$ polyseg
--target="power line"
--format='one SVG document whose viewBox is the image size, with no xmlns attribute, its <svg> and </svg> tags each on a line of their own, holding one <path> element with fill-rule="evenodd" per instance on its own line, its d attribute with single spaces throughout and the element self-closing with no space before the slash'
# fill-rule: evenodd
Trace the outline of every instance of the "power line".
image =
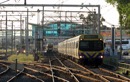
<svg viewBox="0 0 130 82">
<path fill-rule="evenodd" d="M 15 0 L 15 2 L 19 2 L 21 0 Z"/>
<path fill-rule="evenodd" d="M 10 0 L 5 0 L 7 1 L 0 2 L 0 4 L 2 4 L 9 1 Z"/>
</svg>

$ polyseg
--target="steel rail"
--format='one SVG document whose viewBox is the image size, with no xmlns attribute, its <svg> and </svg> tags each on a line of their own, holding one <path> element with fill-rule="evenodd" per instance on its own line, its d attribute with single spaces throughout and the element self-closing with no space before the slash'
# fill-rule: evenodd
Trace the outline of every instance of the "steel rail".
<svg viewBox="0 0 130 82">
<path fill-rule="evenodd" d="M 85 74 L 86 76 L 79 74 L 75 73 L 73 73 L 73 74 L 80 77 L 90 80 L 94 82 L 100 82 L 100 81 L 94 78 L 90 77 L 87 76 L 88 75 L 90 75 L 90 73 L 86 72 L 86 73 L 83 71 L 77 70 L 75 68 L 76 73 L 78 71 L 78 72 L 83 73 Z M 65 70 L 66 69 L 61 69 L 53 68 L 53 69 L 66 73 Z M 73 71 L 75 70 L 68 68 Z M 107 82 L 106 80 L 105 82 Z"/>
<path fill-rule="evenodd" d="M 63 66 L 67 69 L 65 70 L 68 71 L 71 75 L 76 81 L 76 82 L 80 82 L 74 74 L 70 71 L 68 67 L 66 67 L 55 55 L 55 57 L 62 65 Z"/>
<path fill-rule="evenodd" d="M 52 74 L 45 73 L 45 72 L 35 70 L 38 72 L 44 75 L 46 75 L 50 77 L 52 77 Z M 60 77 L 54 75 L 54 77 L 58 79 L 63 81 L 64 82 L 69 82 L 69 81 Z M 50 70 L 49 68 L 51 67 L 46 66 L 48 67 L 46 67 L 42 65 L 36 65 L 38 64 L 34 65 L 41 68 L 49 69 Z"/>
<path fill-rule="evenodd" d="M 70 60 L 67 60 L 75 64 L 85 70 L 86 72 L 91 74 L 102 79 L 104 82 L 109 82 L 109 80 L 108 80 L 101 75 L 97 74 L 90 70 L 74 62 Z"/>
<path fill-rule="evenodd" d="M 6 82 L 11 82 L 13 80 L 18 76 L 21 74 L 23 74 L 21 73 L 25 70 L 23 68 L 20 72 L 18 69 L 19 73 L 16 74 L 18 75 L 11 77 L 13 78 L 11 78 Z"/>
<path fill-rule="evenodd" d="M 24 74 L 31 77 L 36 79 L 42 82 L 45 82 L 43 80 L 39 78 L 34 75 L 32 75 L 28 73 L 22 72 Z M 37 72 L 39 71 L 32 69 L 28 67 L 23 67 L 25 68 L 32 71 Z"/>
<path fill-rule="evenodd" d="M 55 82 L 53 69 L 52 68 L 51 60 L 49 58 L 49 62 L 52 75 L 52 81 Z"/>
<path fill-rule="evenodd" d="M 4 74 L 5 73 L 10 69 L 8 65 L 7 68 L 7 69 L 1 72 L 0 75 Z"/>
<path fill-rule="evenodd" d="M 129 82 L 130 82 L 130 78 L 128 78 L 124 76 L 117 74 L 108 70 L 107 70 L 100 68 L 100 70 L 108 73 L 112 75 L 114 75 L 118 78 L 120 78 Z"/>
<path fill-rule="evenodd" d="M 33 75 L 23 72 L 22 73 L 32 78 L 34 78 L 40 81 L 40 82 L 44 82 L 44 81 L 40 79 Z"/>
</svg>

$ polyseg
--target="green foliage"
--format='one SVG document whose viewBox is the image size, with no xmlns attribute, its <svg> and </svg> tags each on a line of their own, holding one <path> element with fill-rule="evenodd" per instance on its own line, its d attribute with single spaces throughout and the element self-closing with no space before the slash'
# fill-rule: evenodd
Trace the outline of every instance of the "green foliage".
<svg viewBox="0 0 130 82">
<path fill-rule="evenodd" d="M 129 3 L 130 3 L 130 0 L 113 0 L 118 2 L 116 3 L 124 4 L 125 5 Z"/>
<path fill-rule="evenodd" d="M 117 4 L 121 4 L 125 5 L 129 3 L 130 3 L 130 0 L 106 0 L 106 2 L 112 4 L 113 5 Z"/>
<path fill-rule="evenodd" d="M 117 0 L 106 0 L 106 2 L 111 4 L 114 5 L 116 4 Z"/>
<path fill-rule="evenodd" d="M 105 57 L 103 61 L 104 64 L 112 65 L 113 66 L 117 66 L 118 65 L 118 61 L 117 57 L 111 56 L 109 57 Z"/>
<path fill-rule="evenodd" d="M 117 9 L 119 13 L 119 21 L 120 25 L 126 27 L 124 28 L 129 28 L 130 30 L 130 13 L 129 15 L 130 11 L 130 0 L 106 0 L 106 2 L 112 4 L 112 5 L 116 5 L 117 7 Z"/>
<path fill-rule="evenodd" d="M 32 56 L 31 54 L 27 56 L 24 54 L 21 54 L 17 55 L 11 55 L 8 59 L 8 61 L 15 61 L 17 57 L 18 62 L 23 62 L 27 63 L 35 61 L 34 60 L 33 54 Z"/>
</svg>

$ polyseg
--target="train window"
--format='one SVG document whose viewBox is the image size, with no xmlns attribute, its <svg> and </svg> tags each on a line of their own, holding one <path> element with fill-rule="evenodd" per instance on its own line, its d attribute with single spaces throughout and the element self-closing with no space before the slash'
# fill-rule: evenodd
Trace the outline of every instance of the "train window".
<svg viewBox="0 0 130 82">
<path fill-rule="evenodd" d="M 90 42 L 80 42 L 80 46 L 84 47 L 88 47 L 89 43 Z"/>
<path fill-rule="evenodd" d="M 89 42 L 87 41 L 80 41 L 79 48 L 81 50 L 85 51 L 89 49 L 90 49 Z"/>
<path fill-rule="evenodd" d="M 94 42 L 95 51 L 96 50 L 102 50 L 104 45 L 103 41 L 99 40 L 100 41 Z"/>
<path fill-rule="evenodd" d="M 80 41 L 79 48 L 80 50 L 85 51 L 98 51 L 103 50 L 103 44 L 104 46 L 103 41 L 97 40 L 99 41 L 95 40 L 89 41 L 91 40 L 87 41 Z"/>
<path fill-rule="evenodd" d="M 122 41 L 121 43 L 124 44 L 128 44 L 130 42 L 128 41 Z M 116 42 L 114 43 L 119 45 L 119 43 L 120 45 L 120 41 L 114 41 Z"/>
</svg>

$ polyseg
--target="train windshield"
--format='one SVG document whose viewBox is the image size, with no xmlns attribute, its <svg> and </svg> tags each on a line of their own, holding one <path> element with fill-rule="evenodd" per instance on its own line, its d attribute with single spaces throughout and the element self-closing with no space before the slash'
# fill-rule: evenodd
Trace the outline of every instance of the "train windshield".
<svg viewBox="0 0 130 82">
<path fill-rule="evenodd" d="M 94 41 L 88 40 L 90 41 L 80 41 L 79 46 L 79 50 L 86 51 L 99 51 L 104 49 L 103 46 L 103 41 L 99 40 L 92 40 Z"/>
</svg>

